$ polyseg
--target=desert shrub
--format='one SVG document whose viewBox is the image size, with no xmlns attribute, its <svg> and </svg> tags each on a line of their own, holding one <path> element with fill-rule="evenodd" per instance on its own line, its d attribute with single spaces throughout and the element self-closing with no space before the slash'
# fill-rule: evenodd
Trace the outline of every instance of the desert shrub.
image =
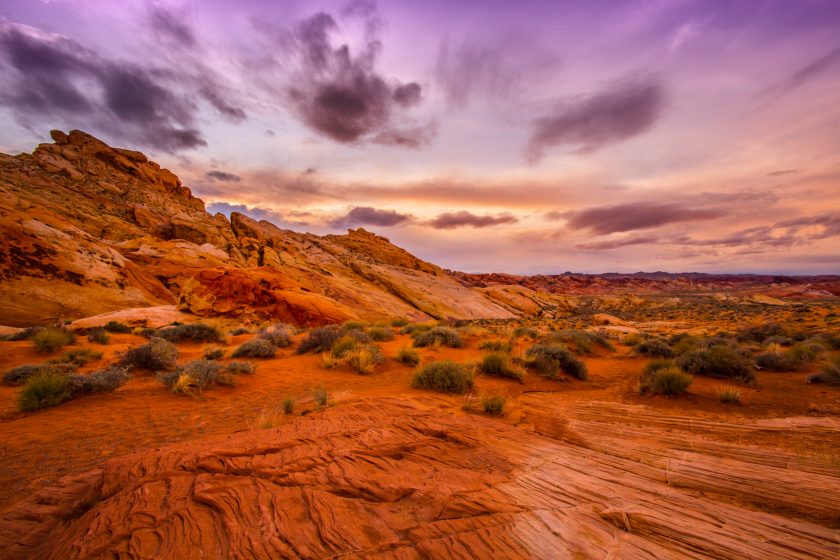
<svg viewBox="0 0 840 560">
<path fill-rule="evenodd" d="M 396 328 L 400 328 L 405 326 L 409 324 L 411 322 L 406 318 L 399 318 L 395 319 L 390 322 L 390 326 Z"/>
<path fill-rule="evenodd" d="M 204 350 L 203 354 L 203 358 L 207 360 L 219 360 L 223 358 L 225 354 L 225 350 L 223 348 L 215 347 L 209 347 Z"/>
<path fill-rule="evenodd" d="M 282 407 L 284 414 L 290 414 L 294 411 L 295 400 L 291 397 L 286 397 L 282 403 Z"/>
<path fill-rule="evenodd" d="M 812 339 L 797 343 L 790 347 L 787 352 L 791 359 L 800 363 L 809 363 L 813 362 L 822 354 L 826 351 L 825 346 L 816 340 Z"/>
<path fill-rule="evenodd" d="M 342 326 L 343 330 L 347 331 L 360 330 L 364 330 L 365 326 L 365 323 L 358 321 L 346 321 Z"/>
<path fill-rule="evenodd" d="M 225 365 L 225 369 L 229 372 L 233 374 L 252 374 L 257 370 L 257 365 L 249 362 L 237 361 L 231 361 Z"/>
<path fill-rule="evenodd" d="M 526 327 L 522 326 L 515 329 L 512 336 L 516 338 L 525 337 L 534 340 L 539 338 L 540 334 L 538 330 L 532 327 Z"/>
<path fill-rule="evenodd" d="M 412 381 L 412 386 L 416 388 L 431 389 L 449 393 L 464 393 L 473 386 L 473 375 L 465 365 L 449 360 L 444 360 L 427 364 L 415 371 Z"/>
<path fill-rule="evenodd" d="M 484 341 L 479 345 L 479 349 L 484 350 L 488 350 L 496 352 L 504 352 L 508 353 L 512 352 L 514 347 L 512 339 L 492 339 Z"/>
<path fill-rule="evenodd" d="M 772 371 L 794 371 L 800 367 L 800 362 L 792 358 L 788 352 L 778 352 L 770 351 L 756 355 L 754 359 L 755 364 L 758 369 Z"/>
<path fill-rule="evenodd" d="M 114 321 L 109 321 L 103 328 L 108 332 L 118 334 L 124 334 L 131 333 L 133 329 L 125 324 Z"/>
<path fill-rule="evenodd" d="M 621 340 L 621 344 L 628 346 L 634 346 L 646 340 L 647 336 L 642 333 L 631 333 L 624 336 Z"/>
<path fill-rule="evenodd" d="M 438 326 L 420 334 L 414 339 L 414 347 L 422 347 L 439 344 L 454 348 L 461 348 L 463 344 L 460 334 L 454 329 L 449 327 Z"/>
<path fill-rule="evenodd" d="M 85 365 L 90 361 L 101 359 L 103 354 L 100 352 L 87 348 L 77 348 L 64 353 L 64 354 L 59 357 L 51 359 L 48 363 L 59 364 L 72 364 L 80 367 Z"/>
<path fill-rule="evenodd" d="M 686 391 L 693 381 L 693 379 L 691 375 L 683 371 L 672 362 L 668 362 L 663 360 L 658 360 L 654 363 L 648 365 L 641 375 L 639 381 L 639 391 L 670 396 L 675 396 L 681 394 Z"/>
<path fill-rule="evenodd" d="M 776 323 L 767 323 L 759 325 L 755 325 L 742 329 L 737 335 L 737 341 L 746 343 L 748 342 L 763 343 L 768 337 L 782 336 L 786 335 L 785 329 L 780 325 Z"/>
<path fill-rule="evenodd" d="M 719 388 L 718 387 L 717 394 L 718 401 L 724 404 L 736 404 L 741 402 L 741 393 L 739 389 L 730 385 L 726 385 Z"/>
<path fill-rule="evenodd" d="M 67 345 L 72 344 L 75 340 L 75 336 L 69 331 L 59 328 L 52 327 L 39 330 L 33 335 L 31 340 L 40 353 L 47 354 L 51 354 Z"/>
<path fill-rule="evenodd" d="M 654 358 L 672 358 L 675 354 L 672 348 L 663 340 L 656 338 L 652 338 L 636 344 L 633 348 L 634 352 L 646 356 Z"/>
<path fill-rule="evenodd" d="M 29 378 L 18 396 L 18 405 L 21 411 L 32 411 L 58 405 L 72 398 L 70 379 L 68 375 L 54 371 L 42 371 Z"/>
<path fill-rule="evenodd" d="M 342 335 L 342 329 L 334 325 L 321 327 L 310 330 L 307 334 L 301 341 L 296 350 L 296 354 L 303 354 L 311 351 L 319 353 L 328 351 L 332 346 Z"/>
<path fill-rule="evenodd" d="M 415 366 L 420 363 L 420 356 L 418 352 L 407 346 L 401 347 L 396 356 L 397 361 L 406 365 L 411 366 Z"/>
<path fill-rule="evenodd" d="M 335 360 L 342 359 L 348 353 L 356 348 L 358 344 L 357 339 L 349 335 L 344 335 L 333 343 L 331 347 L 330 346 L 329 356 Z"/>
<path fill-rule="evenodd" d="M 249 358 L 264 358 L 262 359 L 274 358 L 278 349 L 269 340 L 259 337 L 254 337 L 235 348 L 231 354 L 232 358 L 248 357 Z"/>
<path fill-rule="evenodd" d="M 172 342 L 194 341 L 195 342 L 217 342 L 223 340 L 223 333 L 215 326 L 204 323 L 192 323 L 173 326 L 158 330 L 156 334 L 159 337 Z"/>
<path fill-rule="evenodd" d="M 555 379 L 561 371 L 581 380 L 586 380 L 588 376 L 586 367 L 584 363 L 563 346 L 555 344 L 537 344 L 530 347 L 525 353 L 525 364 L 542 376 L 551 379 Z"/>
<path fill-rule="evenodd" d="M 0 335 L 0 341 L 19 341 L 28 340 L 32 338 L 37 332 L 43 329 L 43 327 L 34 326 L 32 327 L 28 327 L 12 333 Z"/>
<path fill-rule="evenodd" d="M 493 352 L 483 356 L 478 369 L 483 373 L 488 375 L 502 377 L 522 381 L 522 374 L 512 366 L 509 355 L 502 352 Z"/>
<path fill-rule="evenodd" d="M 283 323 L 277 323 L 259 332 L 259 336 L 269 341 L 277 348 L 284 348 L 290 346 L 292 343 L 292 337 L 295 330 L 290 326 Z"/>
<path fill-rule="evenodd" d="M 251 332 L 248 328 L 244 327 L 237 327 L 230 331 L 230 335 L 233 336 L 237 336 L 247 334 L 251 334 Z"/>
<path fill-rule="evenodd" d="M 112 365 L 86 375 L 74 375 L 70 377 L 70 381 L 72 392 L 74 397 L 80 394 L 91 394 L 108 392 L 112 392 L 127 382 L 132 378 L 128 368 Z"/>
<path fill-rule="evenodd" d="M 405 326 L 401 331 L 402 334 L 407 334 L 414 338 L 421 334 L 426 332 L 437 326 L 433 323 L 413 323 Z"/>
<path fill-rule="evenodd" d="M 484 412 L 494 415 L 499 416 L 503 415 L 506 402 L 506 398 L 502 395 L 496 394 L 486 395 L 481 397 L 481 402 Z"/>
<path fill-rule="evenodd" d="M 819 343 L 829 350 L 840 350 L 840 338 L 837 334 L 831 333 L 824 333 L 816 335 L 812 340 Z"/>
<path fill-rule="evenodd" d="M 669 342 L 674 354 L 678 356 L 695 349 L 702 344 L 701 338 L 685 333 L 681 333 L 670 337 Z"/>
<path fill-rule="evenodd" d="M 328 405 L 330 400 L 330 394 L 323 384 L 321 384 L 313 390 L 313 398 L 318 406 L 323 407 Z"/>
<path fill-rule="evenodd" d="M 840 385 L 840 354 L 826 361 L 823 365 L 819 374 L 811 377 L 813 378 L 808 381 L 815 382 L 820 382 L 835 385 Z"/>
<path fill-rule="evenodd" d="M 30 378 L 37 374 L 44 372 L 49 372 L 62 373 L 66 375 L 72 374 L 76 370 L 76 366 L 72 364 L 25 364 L 16 367 L 10 370 L 3 375 L 2 380 L 3 384 L 10 385 L 22 385 Z"/>
<path fill-rule="evenodd" d="M 105 345 L 109 343 L 110 337 L 107 331 L 103 329 L 94 329 L 87 334 L 87 337 L 90 342 Z"/>
<path fill-rule="evenodd" d="M 381 363 L 384 358 L 379 348 L 374 345 L 365 345 L 354 348 L 345 355 L 345 359 L 349 365 L 361 375 L 369 374 L 374 372 L 377 365 Z"/>
<path fill-rule="evenodd" d="M 173 392 L 178 393 L 188 394 L 194 391 L 201 391 L 206 387 L 218 384 L 229 385 L 233 384 L 234 375 L 221 364 L 215 361 L 201 359 L 188 362 L 171 371 L 159 373 L 157 379 Z"/>
<path fill-rule="evenodd" d="M 393 340 L 395 335 L 393 331 L 387 327 L 376 326 L 370 327 L 367 331 L 367 333 L 371 338 L 374 341 L 380 342 Z"/>
<path fill-rule="evenodd" d="M 736 380 L 746 383 L 754 382 L 756 376 L 750 367 L 749 361 L 732 346 L 724 344 L 717 344 L 712 346 L 691 351 L 677 358 L 677 364 L 688 373 Z"/>
<path fill-rule="evenodd" d="M 120 362 L 121 366 L 144 368 L 153 371 L 170 369 L 175 365 L 178 355 L 178 351 L 174 344 L 161 338 L 153 338 L 146 344 L 131 348 L 124 354 Z"/>
<path fill-rule="evenodd" d="M 775 336 L 770 336 L 766 338 L 762 343 L 766 345 L 775 344 L 781 346 L 790 346 L 793 342 L 791 339 L 785 336 L 773 335 Z"/>
<path fill-rule="evenodd" d="M 597 345 L 608 350 L 614 350 L 613 346 L 602 334 L 575 329 L 565 329 L 558 331 L 550 332 L 542 337 L 541 343 L 550 345 L 553 344 L 565 344 L 578 355 L 591 355 L 593 351 L 593 346 Z"/>
</svg>

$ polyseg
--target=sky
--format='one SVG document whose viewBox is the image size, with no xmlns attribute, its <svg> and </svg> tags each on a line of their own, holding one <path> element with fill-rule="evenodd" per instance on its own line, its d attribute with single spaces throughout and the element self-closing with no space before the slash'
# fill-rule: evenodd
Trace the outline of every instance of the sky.
<svg viewBox="0 0 840 560">
<path fill-rule="evenodd" d="M 470 272 L 538 273 L 668 271 L 810 274 L 840 273 L 840 4 L 835 0 L 504 0 L 202 1 L 0 0 L 0 153 L 29 152 L 54 129 L 82 129 L 116 146 L 138 149 L 177 174 L 216 213 L 241 212 L 288 229 L 324 234 L 363 227 L 440 266 Z"/>
</svg>

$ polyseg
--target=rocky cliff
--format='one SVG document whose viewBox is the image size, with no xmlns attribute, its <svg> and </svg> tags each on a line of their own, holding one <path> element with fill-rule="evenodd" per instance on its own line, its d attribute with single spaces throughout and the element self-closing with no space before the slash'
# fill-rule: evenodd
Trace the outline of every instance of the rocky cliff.
<svg viewBox="0 0 840 560">
<path fill-rule="evenodd" d="M 172 172 L 147 159 L 141 152 L 111 147 L 86 133 L 52 131 L 54 143 L 40 145 L 30 154 L 0 156 L 0 324 L 24 326 L 56 318 L 77 318 L 126 308 L 178 303 L 181 308 L 201 316 L 227 316 L 283 319 L 305 326 L 357 318 L 392 316 L 441 319 L 511 317 L 512 311 L 451 278 L 444 271 L 391 244 L 388 240 L 359 228 L 344 235 L 320 236 L 280 229 L 270 223 L 234 213 L 230 217 L 206 213 L 204 205 Z"/>
</svg>

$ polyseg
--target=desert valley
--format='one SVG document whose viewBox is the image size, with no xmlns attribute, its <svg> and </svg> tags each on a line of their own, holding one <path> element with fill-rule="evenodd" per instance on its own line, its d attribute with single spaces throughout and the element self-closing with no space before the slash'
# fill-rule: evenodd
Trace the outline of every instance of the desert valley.
<svg viewBox="0 0 840 560">
<path fill-rule="evenodd" d="M 840 103 L 840 4 L 820 0 L 645 0 L 482 2 L 359 0 L 198 2 L 194 0 L 0 0 L 0 560 L 379 559 L 824 560 L 840 558 Z"/>
</svg>

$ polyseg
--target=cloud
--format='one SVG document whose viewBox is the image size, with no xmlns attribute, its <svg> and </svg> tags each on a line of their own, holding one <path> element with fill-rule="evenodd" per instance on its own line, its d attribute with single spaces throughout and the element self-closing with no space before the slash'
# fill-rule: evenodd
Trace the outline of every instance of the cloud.
<svg viewBox="0 0 840 560">
<path fill-rule="evenodd" d="M 334 219 L 329 222 L 329 225 L 336 228 L 350 227 L 360 225 L 369 225 L 385 227 L 390 227 L 404 223 L 412 219 L 412 215 L 399 213 L 393 210 L 381 210 L 370 207 L 354 207 L 345 215 Z"/>
<path fill-rule="evenodd" d="M 829 71 L 836 66 L 840 66 L 840 47 L 837 47 L 793 73 L 780 83 L 770 88 L 763 93 L 763 96 L 773 99 L 780 97 L 802 86 Z"/>
<path fill-rule="evenodd" d="M 173 12 L 160 5 L 156 5 L 149 11 L 149 22 L 152 28 L 156 33 L 160 37 L 174 41 L 177 45 L 187 48 L 195 47 L 198 43 L 195 35 L 192 29 L 182 21 L 183 14 Z"/>
<path fill-rule="evenodd" d="M 688 237 L 679 238 L 674 241 L 686 245 L 702 245 L 733 246 L 754 245 L 776 248 L 783 248 L 806 244 L 825 239 L 840 236 L 840 212 L 835 212 L 803 217 L 776 222 L 771 225 L 746 228 L 726 236 L 708 239 L 700 239 Z"/>
<path fill-rule="evenodd" d="M 361 17 L 366 25 L 366 39 L 358 54 L 352 53 L 349 44 L 334 46 L 332 39 L 339 26 L 331 14 L 320 12 L 298 23 L 289 37 L 284 37 L 284 44 L 289 45 L 296 55 L 299 67 L 292 80 L 288 92 L 293 112 L 311 129 L 337 142 L 351 144 L 369 141 L 380 144 L 414 148 L 428 144 L 436 133 L 433 125 L 420 126 L 399 121 L 400 112 L 422 102 L 422 87 L 416 82 L 402 83 L 384 78 L 376 70 L 376 63 L 383 46 L 377 37 L 379 27 L 375 4 L 371 2 L 354 2 L 342 12 L 348 17 Z"/>
<path fill-rule="evenodd" d="M 646 244 L 654 244 L 660 241 L 659 237 L 645 236 L 633 236 L 624 238 L 595 242 L 577 244 L 575 247 L 586 250 L 609 250 L 628 246 Z"/>
<path fill-rule="evenodd" d="M 248 216 L 259 221 L 267 221 L 281 228 L 289 228 L 310 225 L 310 219 L 314 217 L 313 213 L 287 210 L 277 210 L 269 208 L 257 206 L 252 207 L 241 204 L 232 204 L 225 202 L 213 202 L 207 205 L 207 211 L 210 213 L 220 213 L 225 215 L 229 218 L 232 213 L 237 212 Z"/>
<path fill-rule="evenodd" d="M 224 114 L 235 119 L 244 117 L 244 112 L 230 104 L 220 92 L 219 86 L 207 76 L 190 76 L 171 68 L 148 67 L 121 60 L 105 58 L 67 37 L 43 32 L 35 28 L 18 24 L 0 23 L 0 103 L 9 108 L 22 126 L 29 128 L 41 127 L 80 128 L 120 141 L 167 150 L 181 150 L 207 145 L 197 126 L 199 108 L 194 101 L 195 96 L 203 97 Z"/>
<path fill-rule="evenodd" d="M 528 38 L 514 35 L 495 40 L 491 45 L 465 39 L 457 44 L 447 37 L 440 44 L 434 71 L 435 80 L 444 93 L 448 104 L 461 109 L 477 98 L 497 101 L 515 96 L 528 86 L 541 82 L 542 78 L 557 72 L 563 61 L 560 56 L 541 47 Z"/>
<path fill-rule="evenodd" d="M 778 170 L 767 173 L 767 176 L 773 177 L 778 176 L 783 176 L 790 175 L 799 174 L 803 171 L 800 169 L 785 169 L 783 170 Z"/>
<path fill-rule="evenodd" d="M 564 145 L 573 146 L 579 151 L 594 151 L 606 145 L 631 138 L 649 130 L 661 116 L 666 100 L 665 88 L 657 78 L 648 77 L 619 83 L 608 90 L 588 97 L 563 101 L 557 104 L 550 113 L 534 120 L 531 136 L 526 148 L 526 157 L 530 163 L 538 163 L 544 156 L 547 148 Z"/>
<path fill-rule="evenodd" d="M 600 235 L 621 232 L 652 228 L 672 223 L 713 219 L 726 215 L 722 210 L 709 208 L 695 208 L 673 203 L 637 202 L 613 206 L 589 208 L 583 210 L 565 213 L 563 217 L 567 220 L 567 227 L 573 229 L 587 229 Z"/>
<path fill-rule="evenodd" d="M 205 178 L 211 181 L 234 182 L 240 182 L 241 178 L 240 176 L 230 173 L 216 170 L 212 170 L 205 173 Z"/>
<path fill-rule="evenodd" d="M 436 229 L 453 229 L 461 227 L 468 226 L 475 228 L 481 228 L 505 224 L 512 224 L 518 222 L 518 219 L 509 213 L 502 213 L 494 216 L 490 215 L 479 216 L 467 211 L 460 211 L 451 213 L 443 213 L 426 223 Z"/>
</svg>

